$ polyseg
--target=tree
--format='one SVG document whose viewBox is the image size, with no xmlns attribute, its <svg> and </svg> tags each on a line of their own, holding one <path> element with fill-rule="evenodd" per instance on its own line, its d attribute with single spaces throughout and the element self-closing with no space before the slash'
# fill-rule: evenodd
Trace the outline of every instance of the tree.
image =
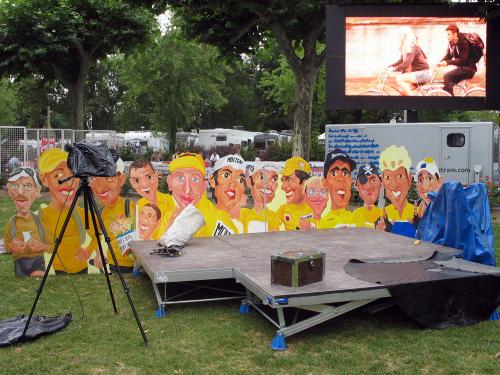
<svg viewBox="0 0 500 375">
<path fill-rule="evenodd" d="M 0 82 L 0 126 L 11 126 L 15 124 L 16 118 L 17 94 L 16 89 L 12 83 L 7 79 L 2 79 Z"/>
<path fill-rule="evenodd" d="M 227 102 L 221 93 L 226 67 L 219 58 L 218 52 L 214 47 L 203 45 L 185 40 L 180 33 L 174 31 L 168 33 L 145 47 L 140 49 L 130 56 L 123 62 L 119 78 L 126 88 L 124 113 L 128 113 L 127 108 L 134 108 L 135 116 L 142 116 L 146 128 L 154 130 L 168 132 L 170 137 L 170 151 L 175 149 L 177 127 L 188 127 L 198 125 L 202 113 L 206 112 L 208 108 L 218 108 Z"/>
<path fill-rule="evenodd" d="M 311 121 L 313 96 L 316 78 L 325 58 L 325 49 L 318 44 L 324 40 L 325 22 L 325 6 L 328 1 L 296 0 L 251 1 L 195 0 L 170 0 L 173 9 L 182 21 L 181 25 L 189 36 L 216 45 L 225 51 L 238 54 L 254 52 L 265 37 L 273 36 L 292 71 L 295 81 L 294 99 L 289 108 L 294 117 L 293 155 L 309 156 L 310 148 Z"/>
<path fill-rule="evenodd" d="M 126 51 L 136 45 L 145 42 L 156 24 L 154 15 L 147 6 L 138 1 L 98 0 L 4 0 L 0 6 L 0 75 L 10 75 L 16 77 L 40 76 L 45 81 L 57 81 L 66 87 L 70 101 L 70 118 L 73 129 L 83 129 L 83 100 L 85 84 L 90 67 L 96 61 L 118 51 Z M 151 7 L 158 4 L 152 0 L 145 3 Z"/>
</svg>

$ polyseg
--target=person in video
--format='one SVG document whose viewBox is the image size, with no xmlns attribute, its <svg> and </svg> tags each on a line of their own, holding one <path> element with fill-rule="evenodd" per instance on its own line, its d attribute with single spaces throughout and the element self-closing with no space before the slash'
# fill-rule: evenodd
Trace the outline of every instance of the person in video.
<svg viewBox="0 0 500 375">
<path fill-rule="evenodd" d="M 454 67 L 443 75 L 444 85 L 443 89 L 452 95 L 454 95 L 453 86 L 465 79 L 469 79 L 473 77 L 477 70 L 476 64 L 471 57 L 470 45 L 465 36 L 459 32 L 459 28 L 455 25 L 450 25 L 446 28 L 447 38 L 449 43 L 446 53 L 438 65 L 439 66 L 450 66 Z"/>
<path fill-rule="evenodd" d="M 38 179 L 36 171 L 30 167 L 19 167 L 12 170 L 8 178 L 7 187 L 8 193 L 15 205 L 17 212 L 7 223 L 5 229 L 5 243 L 7 248 L 12 254 L 14 261 L 14 270 L 16 276 L 43 276 L 45 269 L 44 252 L 49 250 L 49 246 L 45 242 L 45 234 L 38 215 L 34 214 L 30 209 L 35 200 L 40 196 L 41 185 Z"/>
<path fill-rule="evenodd" d="M 293 157 L 285 161 L 283 172 L 281 189 L 285 192 L 287 203 L 283 204 L 279 207 L 277 212 L 280 220 L 284 225 L 285 230 L 299 230 L 300 219 L 306 219 L 311 217 L 312 211 L 305 201 L 304 189 L 303 184 L 310 176 L 311 168 L 309 163 L 300 157 Z"/>
<path fill-rule="evenodd" d="M 39 216 L 44 230 L 47 243 L 51 245 L 49 252 L 53 249 L 54 242 L 59 235 L 79 184 L 79 178 L 71 179 L 61 184 L 60 181 L 73 175 L 67 164 L 68 153 L 58 148 L 54 148 L 43 152 L 39 158 L 38 165 L 42 184 L 49 189 L 50 201 L 49 205 L 39 210 Z M 96 248 L 95 237 L 88 234 L 85 228 L 83 208 L 75 207 L 60 243 L 57 255 L 54 260 L 53 265 L 56 274 L 70 273 L 75 274 L 88 274 L 87 260 Z"/>
<path fill-rule="evenodd" d="M 414 216 L 414 205 L 407 201 L 407 197 L 411 186 L 412 180 L 411 166 L 412 162 L 407 150 L 404 146 L 400 147 L 393 145 L 388 147 L 380 154 L 379 161 L 379 165 L 382 171 L 382 179 L 386 197 L 392 203 L 384 208 L 384 217 L 377 223 L 377 228 L 393 233 L 409 237 L 415 237 Z"/>
<path fill-rule="evenodd" d="M 142 240 L 151 240 L 154 232 L 160 224 L 161 220 L 161 212 L 159 208 L 155 205 L 148 202 L 142 209 L 139 214 L 139 226 L 138 224 L 139 232 L 139 238 Z"/>
<path fill-rule="evenodd" d="M 154 231 L 152 239 L 159 239 L 164 232 L 165 232 L 168 221 L 168 217 L 167 213 L 172 212 L 175 207 L 175 204 L 171 195 L 158 191 L 159 177 L 151 162 L 147 160 L 136 160 L 130 166 L 130 181 L 131 185 L 141 197 L 137 203 L 140 212 L 146 203 L 153 203 L 160 209 L 163 219 L 161 225 Z"/>
<path fill-rule="evenodd" d="M 182 153 L 168 165 L 170 173 L 167 177 L 167 183 L 170 190 L 175 201 L 175 207 L 173 211 L 168 213 L 169 220 L 167 229 L 173 221 L 182 211 L 186 207 L 190 204 L 199 210 L 206 224 L 195 234 L 195 237 L 205 237 L 236 234 L 238 232 L 228 212 L 217 209 L 213 203 L 207 198 L 206 189 L 206 171 L 204 161 L 202 155 L 191 153 Z"/>
<path fill-rule="evenodd" d="M 129 246 L 130 241 L 134 239 L 133 233 L 135 218 L 135 202 L 127 198 L 126 199 L 120 196 L 121 189 L 126 181 L 127 177 L 124 173 L 124 162 L 119 158 L 116 159 L 116 175 L 111 177 L 92 177 L 90 180 L 91 189 L 99 202 L 102 206 L 101 216 L 108 234 L 118 265 L 116 265 L 109 249 L 106 257 L 111 271 L 116 272 L 118 266 L 121 272 L 131 273 L 135 262 Z M 101 264 L 100 255 L 97 255 L 93 264 L 101 269 Z M 102 241 L 103 244 L 105 239 L 101 237 Z"/>
<path fill-rule="evenodd" d="M 383 210 L 375 205 L 379 197 L 382 184 L 379 174 L 378 168 L 373 164 L 365 164 L 359 167 L 356 182 L 356 187 L 363 202 L 363 207 L 357 208 L 353 213 L 353 224 L 357 227 L 366 227 L 374 229 L 376 221 L 380 219 L 383 215 Z"/>
<path fill-rule="evenodd" d="M 280 221 L 277 213 L 265 207 L 273 201 L 278 185 L 278 169 L 277 163 L 261 161 L 256 161 L 246 180 L 251 192 L 254 204 L 252 209 L 246 208 L 241 208 L 241 218 L 243 225 L 244 233 L 256 233 L 272 231 L 279 231 Z"/>
<path fill-rule="evenodd" d="M 418 196 L 419 196 L 421 200 L 417 208 L 417 218 L 421 219 L 423 216 L 427 207 L 431 201 L 427 194 L 431 192 L 437 193 L 443 184 L 443 177 L 439 174 L 439 169 L 435 161 L 432 157 L 427 157 L 417 163 L 415 177 Z"/>
<path fill-rule="evenodd" d="M 213 190 L 213 197 L 216 204 L 216 208 L 229 214 L 238 230 L 239 233 L 243 233 L 243 225 L 240 219 L 240 215 L 241 207 L 246 204 L 245 185 L 245 172 L 246 166 L 242 157 L 236 154 L 230 154 L 218 159 L 213 166 L 213 173 L 210 179 L 210 185 Z"/>
<path fill-rule="evenodd" d="M 304 182 L 305 198 L 307 205 L 312 209 L 312 214 L 310 218 L 300 218 L 300 229 L 305 230 L 318 228 L 319 223 L 321 219 L 322 214 L 326 207 L 328 202 L 328 191 L 324 185 L 324 182 L 322 178 L 318 176 L 313 176 Z"/>
<path fill-rule="evenodd" d="M 401 74 L 397 75 L 396 78 L 397 83 L 401 89 L 401 94 L 404 96 L 414 95 L 413 91 L 419 85 L 427 83 L 431 77 L 431 73 L 426 55 L 418 44 L 417 38 L 413 31 L 408 27 L 403 27 L 400 32 L 400 51 L 401 55 L 399 60 L 388 67 L 389 70 L 395 72 L 400 72 Z"/>
<path fill-rule="evenodd" d="M 319 228 L 334 228 L 352 226 L 352 212 L 347 210 L 352 192 L 352 179 L 351 172 L 355 169 L 356 165 L 355 161 L 348 156 L 343 150 L 337 148 L 327 154 L 325 159 L 324 168 L 324 186 L 328 189 L 330 197 L 330 210 L 327 215 L 322 218 L 319 223 Z"/>
</svg>

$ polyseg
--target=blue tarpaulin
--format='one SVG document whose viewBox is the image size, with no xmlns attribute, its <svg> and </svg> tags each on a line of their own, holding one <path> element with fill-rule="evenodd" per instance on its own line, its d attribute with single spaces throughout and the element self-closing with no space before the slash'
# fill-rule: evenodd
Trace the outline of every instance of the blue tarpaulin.
<svg viewBox="0 0 500 375">
<path fill-rule="evenodd" d="M 487 265 L 495 266 L 494 239 L 491 221 L 487 187 L 482 183 L 476 183 L 464 188 L 459 182 L 449 181 L 444 183 L 442 187 L 431 202 L 419 224 L 416 237 L 422 240 L 463 250 L 463 259 Z"/>
</svg>

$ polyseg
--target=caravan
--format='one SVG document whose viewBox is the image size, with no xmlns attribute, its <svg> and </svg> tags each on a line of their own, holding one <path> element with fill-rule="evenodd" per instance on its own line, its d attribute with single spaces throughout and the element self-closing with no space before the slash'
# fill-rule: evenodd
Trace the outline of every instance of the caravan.
<svg viewBox="0 0 500 375">
<path fill-rule="evenodd" d="M 243 149 L 252 145 L 254 141 L 254 137 L 259 134 L 263 134 L 260 132 L 254 132 L 237 129 L 227 129 L 217 128 L 215 129 L 201 129 L 199 132 L 199 145 L 207 150 L 220 146 L 234 146 L 238 145 Z"/>
</svg>

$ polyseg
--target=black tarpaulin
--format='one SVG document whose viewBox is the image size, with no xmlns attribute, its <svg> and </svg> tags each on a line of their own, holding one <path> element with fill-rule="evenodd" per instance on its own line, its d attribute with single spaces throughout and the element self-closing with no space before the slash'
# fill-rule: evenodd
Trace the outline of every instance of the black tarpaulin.
<svg viewBox="0 0 500 375">
<path fill-rule="evenodd" d="M 25 337 L 21 337 L 25 327 L 28 317 L 24 315 L 19 316 L 15 318 L 0 321 L 0 346 L 6 346 L 18 343 L 37 339 L 38 337 L 55 332 L 67 326 L 72 319 L 71 312 L 65 315 L 53 317 L 43 316 L 33 316 L 31 320 L 27 331 Z"/>
<path fill-rule="evenodd" d="M 344 266 L 344 270 L 350 275 L 359 279 L 386 286 L 389 290 L 394 301 L 409 316 L 424 326 L 431 328 L 446 328 L 452 326 L 460 326 L 474 324 L 483 320 L 487 320 L 490 315 L 500 304 L 500 278 L 496 274 L 475 272 L 455 268 L 450 268 L 434 262 L 435 258 L 426 260 L 398 263 L 385 263 L 372 260 L 368 263 L 358 260 L 352 260 Z"/>
</svg>

